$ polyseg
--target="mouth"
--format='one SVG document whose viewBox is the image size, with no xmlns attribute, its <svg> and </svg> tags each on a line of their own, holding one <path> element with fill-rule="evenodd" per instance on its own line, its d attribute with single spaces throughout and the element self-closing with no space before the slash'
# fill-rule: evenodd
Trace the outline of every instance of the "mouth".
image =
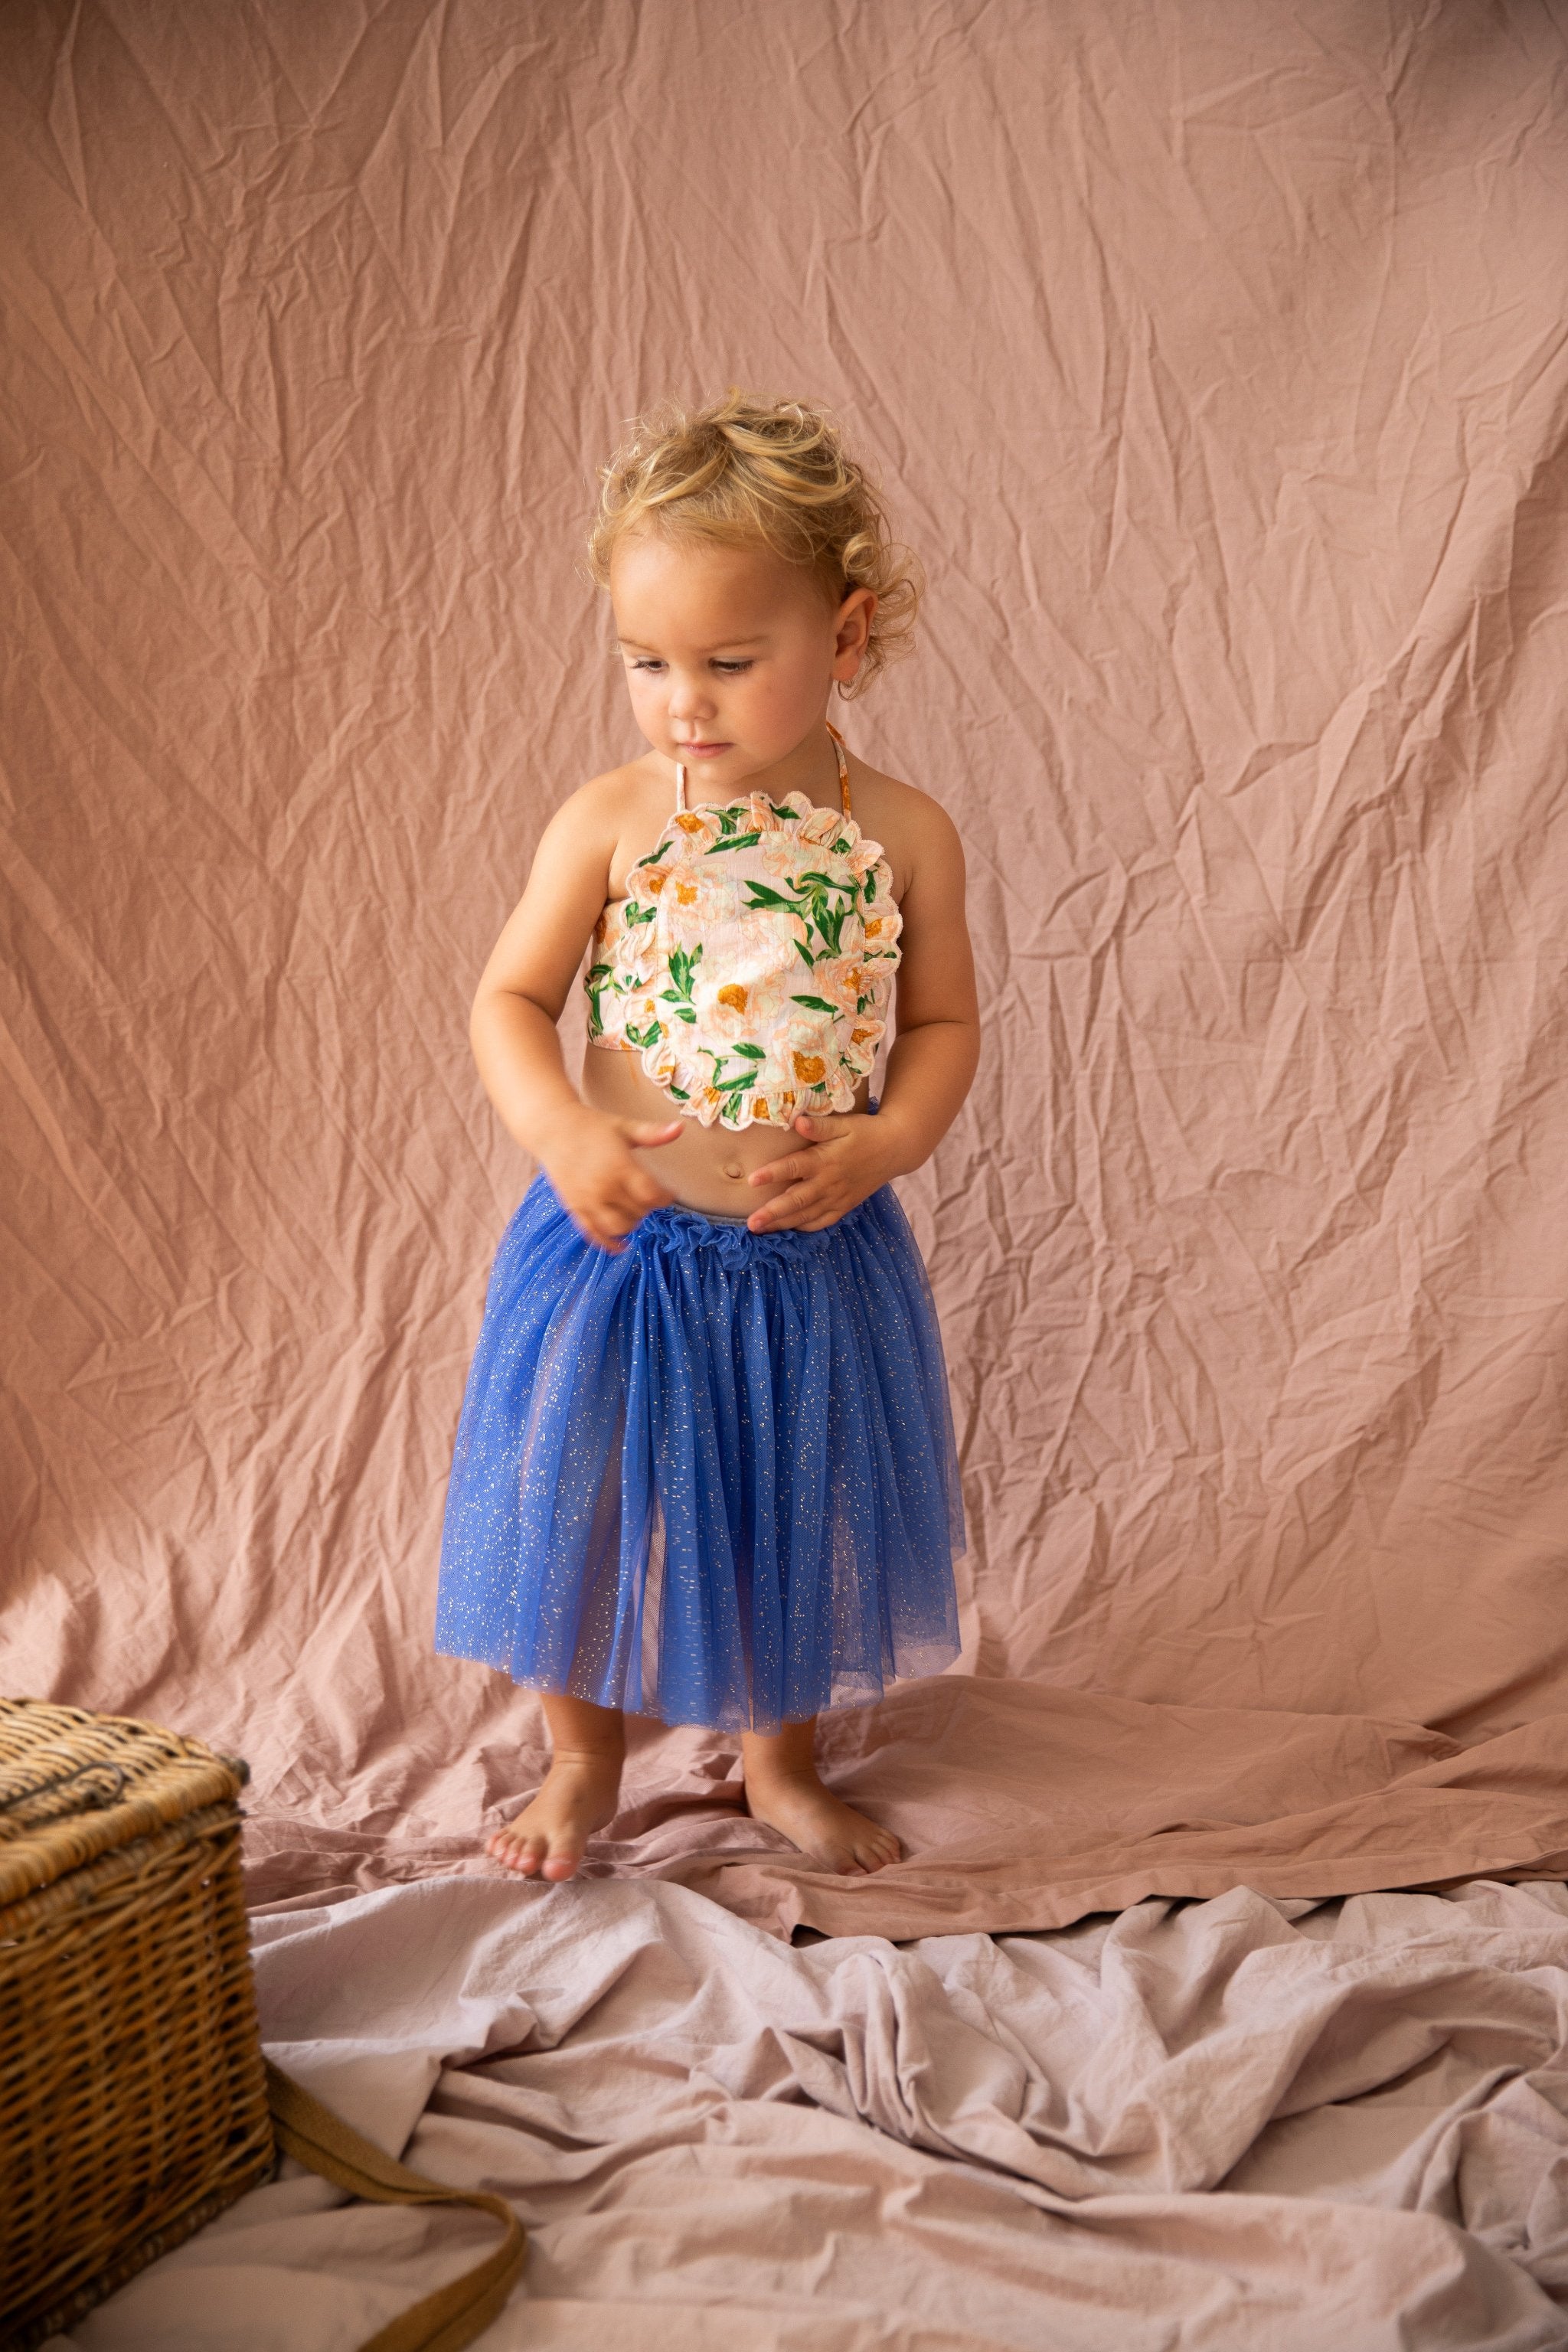
<svg viewBox="0 0 1568 2352">
<path fill-rule="evenodd" d="M 733 747 L 726 741 L 696 741 L 692 742 L 677 742 L 675 749 L 678 756 L 694 758 L 715 757 Z"/>
</svg>

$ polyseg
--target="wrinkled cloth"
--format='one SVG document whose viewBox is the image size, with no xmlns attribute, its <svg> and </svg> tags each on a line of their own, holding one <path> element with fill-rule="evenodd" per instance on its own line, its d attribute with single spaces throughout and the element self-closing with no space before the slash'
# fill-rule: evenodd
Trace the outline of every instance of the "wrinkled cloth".
<svg viewBox="0 0 1568 2352">
<path fill-rule="evenodd" d="M 796 1927 L 905 1939 L 943 1930 L 1054 1927 L 1160 1894 L 1207 1897 L 1241 1884 L 1279 1898 L 1354 1892 L 1496 1871 L 1557 1876 L 1568 1870 L 1568 1782 L 1558 1769 L 1568 1725 L 1548 1718 L 1474 1746 L 1400 1720 L 1149 1706 L 1107 1694 L 947 1675 L 897 1689 L 875 1708 L 846 1711 L 820 1726 L 817 1748 L 828 1785 L 900 1838 L 902 1859 L 868 1877 L 839 1877 L 745 1813 L 738 1743 L 704 1732 L 663 1733 L 634 1721 L 618 1813 L 587 1845 L 586 1874 L 679 1879 L 783 1939 Z M 246 1830 L 253 1901 L 276 1901 L 302 1887 L 368 1888 L 442 1873 L 491 1874 L 481 1843 L 535 1792 L 548 1764 L 543 1727 L 531 1720 L 515 1746 L 499 1744 L 481 1758 L 486 1800 L 462 1831 L 420 1835 L 418 1825 L 322 1826 L 258 1805 Z"/>
<path fill-rule="evenodd" d="M 722 12 L 679 0 L 389 0 L 375 7 L 41 0 L 0 12 L 0 571 L 10 624 L 0 1007 L 5 1685 L 167 1723 L 247 1759 L 257 1894 L 389 1887 L 279 1950 L 279 2045 L 366 2044 L 423 2160 L 505 2184 L 543 2225 L 514 2342 L 683 2351 L 1039 2344 L 1263 2352 L 1518 2352 L 1561 2341 L 1559 2000 L 1531 1894 L 1356 1895 L 1355 1886 L 1568 1866 L 1562 1350 L 1568 1284 L 1562 713 L 1568 614 L 1563 26 L 1552 5 L 1121 7 L 1092 0 L 792 0 Z M 960 1584 L 963 1702 L 892 1696 L 829 1727 L 830 1778 L 900 1827 L 911 1853 L 878 1891 L 830 1887 L 742 1813 L 732 1743 L 636 1725 L 623 1811 L 535 1952 L 508 1940 L 535 1898 L 488 1872 L 477 1843 L 539 1780 L 538 1709 L 502 1675 L 431 1654 L 443 1501 L 494 1245 L 532 1177 L 482 1094 L 465 1033 L 473 987 L 562 798 L 638 749 L 578 553 L 600 462 L 634 409 L 740 382 L 836 405 L 930 578 L 913 653 L 853 707 L 855 751 L 945 806 L 962 835 L 986 1044 L 975 1088 L 931 1161 L 898 1181 L 942 1318 L 971 1542 Z M 338 2211 L 319 2183 L 275 2183 L 82 2329 L 167 2352 L 211 2263 L 205 2326 L 308 2352 L 332 2316 L 344 2347 L 493 2233 L 449 2217 Z M 551 1983 L 588 2008 L 494 2084 L 463 2066 Z M 1044 2000 L 1010 1931 L 1136 1906 L 1091 1965 L 1066 1929 Z M 934 1959 L 910 2016 L 910 1965 L 866 1950 L 889 1931 L 963 1948 L 994 2031 Z M 1299 1954 L 1279 1906 L 1332 1894 L 1352 1948 Z M 784 1937 L 814 1915 L 847 1937 L 842 1979 Z M 687 2066 L 710 2012 L 718 2075 Z M 1075 2164 L 1105 2186 L 1053 2206 Z M 668 2065 L 648 2021 L 687 2031 Z"/>
<path fill-rule="evenodd" d="M 16 649 L 5 781 L 0 1247 L 14 1405 L 0 1420 L 6 1686 L 167 1722 L 251 1763 L 254 1852 L 270 1894 L 455 1867 L 537 1781 L 537 1711 L 503 1674 L 432 1654 L 443 1506 L 490 1262 L 532 1174 L 485 1098 L 466 1037 L 472 991 L 553 809 L 638 746 L 577 547 L 621 420 L 662 391 L 800 390 L 837 405 L 930 579 L 912 651 L 840 716 L 858 755 L 935 797 L 961 835 L 986 1042 L 975 1087 L 931 1160 L 895 1183 L 931 1278 L 949 1365 L 970 1547 L 957 1580 L 963 1675 L 1037 1694 L 1036 1757 L 1072 1799 L 985 1797 L 947 1738 L 964 1811 L 1003 1804 L 1023 1834 L 1022 1886 L 976 1874 L 951 1925 L 1046 1924 L 1112 1881 L 1205 1894 L 1295 1864 L 1298 1893 L 1342 1893 L 1345 1847 L 1395 1879 L 1533 1866 L 1568 1760 L 1561 1357 L 1568 1286 L 1561 682 L 1568 668 L 1562 28 L 1549 6 L 1104 8 L 1098 0 L 784 0 L 724 20 L 686 0 L 396 0 L 365 10 L 44 0 L 0 13 L 0 360 L 13 461 L 0 469 L 0 564 Z M 658 1852 L 730 1774 L 733 1754 L 678 1733 L 630 1784 Z M 1465 1748 L 1462 1797 L 1363 1769 L 1369 1748 L 1417 1726 Z M 1158 1844 L 1089 1883 L 1136 1767 Z M 1268 1771 L 1271 1717 L 1302 1780 Z M 921 1844 L 954 1844 L 921 1796 Z"/>
<path fill-rule="evenodd" d="M 761 1232 L 673 1206 L 654 1210 L 614 1255 L 586 1241 L 542 1171 L 500 1238 L 458 1426 L 446 1509 L 435 1637 L 438 1651 L 504 1669 L 518 1684 L 673 1722 L 769 1731 L 836 1707 L 872 1702 L 895 1677 L 937 1674 L 960 1654 L 952 1559 L 963 1547 L 963 1509 L 945 1365 L 929 1282 L 905 1214 L 887 1184 L 824 1230 Z"/>
<path fill-rule="evenodd" d="M 531 2232 L 526 2282 L 480 2345 L 806 2352 L 1558 2352 L 1568 2338 L 1568 1887 L 1470 1884 L 1447 1895 L 1371 1895 L 1321 1906 L 1279 1905 L 1242 1890 L 1198 1906 L 1154 1900 L 1058 1935 L 848 1937 L 791 1949 L 677 1886 L 579 1883 L 551 1889 L 443 1881 L 258 1916 L 257 1966 L 269 2053 L 386 2148 L 440 2179 L 501 2191 Z M 482 2222 L 357 2209 L 290 2167 L 70 2333 L 78 2352 L 326 2352 L 361 2341 L 487 2243 Z"/>
</svg>

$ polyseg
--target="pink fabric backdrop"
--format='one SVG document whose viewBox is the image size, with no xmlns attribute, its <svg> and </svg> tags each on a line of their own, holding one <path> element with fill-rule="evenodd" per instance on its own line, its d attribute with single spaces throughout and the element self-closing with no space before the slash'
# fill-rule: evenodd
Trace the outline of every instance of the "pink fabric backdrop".
<svg viewBox="0 0 1568 2352">
<path fill-rule="evenodd" d="M 915 1772 L 933 1695 L 835 1727 L 833 1756 L 922 1847 L 851 1924 L 1037 1926 L 1145 1891 L 1314 1895 L 1568 1857 L 1568 1639 L 1563 1485 L 1565 464 L 1568 164 L 1563 14 L 1550 5 L 1204 5 L 471 0 L 353 5 L 40 1 L 0 19 L 1 557 L 7 614 L 4 1241 L 13 1381 L 4 1423 L 6 1685 L 166 1721 L 250 1758 L 262 1892 L 457 1869 L 537 1771 L 537 1710 L 500 1678 L 430 1654 L 440 1517 L 458 1403 L 493 1247 L 531 1171 L 489 1110 L 465 1042 L 470 990 L 557 798 L 636 743 L 578 547 L 597 457 L 640 404 L 735 383 L 827 399 L 876 461 L 932 581 L 920 655 L 848 713 L 851 745 L 938 793 L 964 828 L 989 1043 L 971 1103 L 931 1164 L 902 1185 L 944 1316 L 971 1518 L 962 1689 L 942 1696 L 950 1777 Z M 601 1866 L 683 1872 L 776 1927 L 847 1900 L 740 1820 L 724 1743 L 648 1734 Z M 974 1823 L 1005 1823 L 1003 1890 Z"/>
</svg>

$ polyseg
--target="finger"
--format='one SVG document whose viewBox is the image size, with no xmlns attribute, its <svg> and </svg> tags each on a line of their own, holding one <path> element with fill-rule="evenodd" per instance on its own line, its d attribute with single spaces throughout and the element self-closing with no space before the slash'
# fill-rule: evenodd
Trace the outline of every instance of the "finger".
<svg viewBox="0 0 1568 2352">
<path fill-rule="evenodd" d="M 784 1230 L 804 1234 L 815 1234 L 828 1231 L 839 1222 L 840 1212 L 820 1213 L 813 1217 L 789 1221 Z"/>
<path fill-rule="evenodd" d="M 621 1254 L 626 1245 L 624 1241 L 578 1217 L 574 1222 L 582 1236 L 593 1245 L 613 1255 Z"/>
<path fill-rule="evenodd" d="M 598 1246 L 617 1254 L 624 1246 L 626 1236 L 640 1220 L 644 1212 L 629 1209 L 617 1196 L 612 1195 L 595 1205 L 595 1209 L 574 1212 L 574 1219 L 585 1237 Z"/>
<path fill-rule="evenodd" d="M 625 1130 L 627 1141 L 637 1148 L 653 1148 L 666 1144 L 677 1139 L 682 1130 L 683 1122 L 679 1117 L 662 1124 L 647 1121 L 626 1121 Z"/>
<path fill-rule="evenodd" d="M 622 1238 L 628 1236 L 655 1208 L 662 1204 L 663 1196 L 651 1202 L 645 1202 L 627 1193 L 616 1196 L 605 1213 L 603 1221 L 607 1231 Z"/>
<path fill-rule="evenodd" d="M 752 1186 L 804 1177 L 809 1171 L 810 1160 L 807 1154 L 788 1155 L 768 1163 L 752 1173 L 747 1181 Z"/>
<path fill-rule="evenodd" d="M 816 1122 L 810 1113 L 798 1112 L 792 1122 L 795 1130 L 814 1141 L 819 1140 Z"/>
<path fill-rule="evenodd" d="M 802 1185 L 781 1193 L 765 1203 L 747 1220 L 752 1231 L 766 1231 L 777 1224 L 795 1223 L 801 1216 L 821 1206 L 821 1202 L 814 1188 Z"/>
<path fill-rule="evenodd" d="M 624 1198 L 627 1213 L 638 1220 L 651 1209 L 669 1204 L 674 1199 L 674 1194 L 655 1178 L 639 1174 L 629 1184 Z"/>
</svg>

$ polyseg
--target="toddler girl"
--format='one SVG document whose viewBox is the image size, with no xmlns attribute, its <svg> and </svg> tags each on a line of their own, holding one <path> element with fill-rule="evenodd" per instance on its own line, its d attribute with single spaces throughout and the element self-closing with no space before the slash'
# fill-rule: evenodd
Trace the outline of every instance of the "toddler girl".
<svg viewBox="0 0 1568 2352">
<path fill-rule="evenodd" d="M 480 977 L 469 1030 L 481 1078 L 506 1127 L 541 1167 L 499 1244 L 458 1432 L 443 1538 L 436 1648 L 501 1669 L 542 1696 L 554 1756 L 540 1793 L 486 1850 L 522 1874 L 566 1879 L 616 1807 L 626 1711 L 739 1731 L 750 1813 L 838 1872 L 870 1872 L 899 1857 L 898 1841 L 824 1789 L 812 1753 L 817 1712 L 879 1697 L 888 1678 L 934 1674 L 958 1653 L 952 1559 L 964 1541 L 944 1360 L 922 1261 L 889 1180 L 925 1161 L 971 1085 L 979 1038 L 958 831 L 933 799 L 847 755 L 826 708 L 873 678 L 910 627 L 918 590 L 872 488 L 829 422 L 807 406 L 731 396 L 707 409 L 646 419 L 605 471 L 591 561 L 610 598 L 633 713 L 649 749 L 575 791 L 547 824 L 525 889 Z M 585 953 L 588 1045 L 577 1085 L 566 1074 L 556 1025 Z M 868 1088 L 896 982 L 897 1025 L 879 1102 Z"/>
</svg>

